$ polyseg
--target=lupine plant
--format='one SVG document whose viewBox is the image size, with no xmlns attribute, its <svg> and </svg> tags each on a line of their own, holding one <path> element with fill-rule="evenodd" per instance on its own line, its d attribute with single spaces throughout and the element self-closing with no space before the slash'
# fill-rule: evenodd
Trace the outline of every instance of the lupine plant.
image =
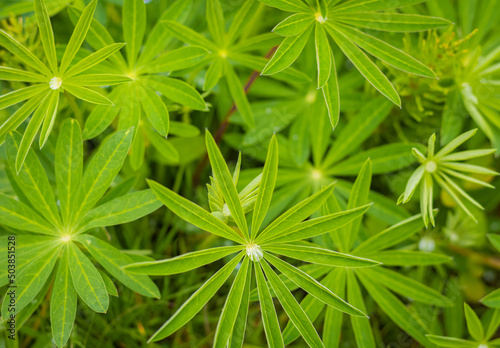
<svg viewBox="0 0 500 348">
<path fill-rule="evenodd" d="M 0 0 L 0 345 L 5 348 L 122 347 L 223 348 L 264 347 L 316 348 L 437 347 L 500 348 L 500 160 L 500 64 L 499 0 Z"/>
</svg>

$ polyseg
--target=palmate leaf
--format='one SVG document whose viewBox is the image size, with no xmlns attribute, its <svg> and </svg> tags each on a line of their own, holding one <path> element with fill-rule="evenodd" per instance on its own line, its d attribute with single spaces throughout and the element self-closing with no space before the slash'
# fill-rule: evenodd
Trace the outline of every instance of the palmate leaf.
<svg viewBox="0 0 500 348">
<path fill-rule="evenodd" d="M 251 269 L 247 273 L 247 278 L 245 282 L 245 287 L 243 292 L 241 296 L 241 301 L 236 320 L 233 329 L 229 338 L 229 342 L 228 344 L 229 348 L 242 348 L 245 335 L 248 314 L 250 301 L 250 295 L 252 283 L 252 273 Z M 251 264 L 250 268 L 253 268 Z"/>
<path fill-rule="evenodd" d="M 235 257 L 222 268 L 214 275 L 210 278 L 194 293 L 191 296 L 176 312 L 149 340 L 149 342 L 155 342 L 171 335 L 195 316 L 214 295 L 225 282 L 234 270 L 241 259 L 242 259 L 245 254 L 241 253 Z"/>
<path fill-rule="evenodd" d="M 412 32 L 428 30 L 445 27 L 452 24 L 450 21 L 440 18 L 411 14 L 389 13 L 366 13 L 360 12 L 355 15 L 345 15 L 339 14 L 335 15 L 335 20 L 341 22 L 365 28 L 383 31 L 406 32 Z"/>
<path fill-rule="evenodd" d="M 274 27 L 272 31 L 277 34 L 287 37 L 290 36 L 294 36 L 300 34 L 306 30 L 314 21 L 310 14 L 297 13 L 288 17 Z"/>
</svg>

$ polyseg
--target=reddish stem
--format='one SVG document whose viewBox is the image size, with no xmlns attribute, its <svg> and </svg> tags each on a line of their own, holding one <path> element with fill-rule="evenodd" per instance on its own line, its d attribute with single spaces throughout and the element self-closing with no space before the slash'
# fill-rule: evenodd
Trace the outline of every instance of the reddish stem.
<svg viewBox="0 0 500 348">
<path fill-rule="evenodd" d="M 233 102 L 232 106 L 225 116 L 216 133 L 214 138 L 217 144 L 219 144 L 223 136 L 226 131 L 230 121 L 231 117 L 237 109 L 236 104 Z M 208 156 L 206 151 L 203 158 L 197 167 L 193 176 L 193 185 L 196 186 L 198 185 L 201 174 L 204 168 L 208 162 Z M 260 75 L 260 71 L 253 71 L 245 84 L 244 89 L 245 94 L 249 94 L 248 93 L 253 84 Z M 277 48 L 277 46 L 273 46 L 265 56 L 268 59 L 273 55 Z"/>
</svg>

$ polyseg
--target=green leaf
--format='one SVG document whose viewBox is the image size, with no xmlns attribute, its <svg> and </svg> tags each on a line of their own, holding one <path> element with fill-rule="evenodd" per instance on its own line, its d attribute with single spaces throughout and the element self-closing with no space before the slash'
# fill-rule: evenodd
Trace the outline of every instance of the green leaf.
<svg viewBox="0 0 500 348">
<path fill-rule="evenodd" d="M 392 270 L 381 267 L 369 271 L 361 270 L 359 271 L 370 280 L 372 284 L 385 287 L 403 296 L 419 302 L 440 307 L 452 306 L 453 302 L 434 289 L 424 285 L 417 281 Z"/>
<path fill-rule="evenodd" d="M 273 237 L 281 235 L 285 231 L 302 221 L 318 210 L 332 192 L 333 186 L 331 185 L 324 188 L 320 191 L 300 202 L 288 210 L 277 218 L 259 234 L 258 238 L 254 241 L 258 244 Z"/>
<path fill-rule="evenodd" d="M 175 1 L 173 3 L 169 3 L 168 8 L 164 10 L 159 19 L 149 33 L 142 51 L 139 57 L 138 64 L 139 68 L 149 64 L 158 54 L 162 52 L 167 45 L 174 39 L 164 27 L 161 21 L 169 20 L 182 22 L 186 20 L 192 9 L 193 1 L 191 0 Z"/>
<path fill-rule="evenodd" d="M 134 81 L 133 79 L 127 76 L 114 74 L 86 74 L 68 78 L 66 81 L 68 84 L 75 85 L 94 87 L 115 85 Z"/>
<path fill-rule="evenodd" d="M 445 156 L 451 153 L 452 152 L 462 144 L 476 134 L 477 130 L 477 128 L 466 132 L 460 135 L 454 139 L 442 148 L 439 152 L 435 154 L 434 158 L 440 158 Z"/>
<path fill-rule="evenodd" d="M 42 101 L 38 108 L 34 113 L 26 129 L 21 141 L 16 158 L 15 166 L 15 170 L 18 175 L 24 162 L 33 142 L 35 137 L 39 130 L 46 115 L 50 98 L 50 94 L 48 94 Z"/>
<path fill-rule="evenodd" d="M 381 250 L 386 249 L 399 243 L 407 239 L 423 229 L 424 225 L 421 218 L 421 215 L 416 215 L 398 223 L 369 238 L 363 242 L 352 252 L 357 255 L 362 254 L 366 254 L 370 252 L 374 253 Z"/>
<path fill-rule="evenodd" d="M 359 347 L 375 348 L 376 347 L 370 322 L 367 318 L 351 316 L 351 323 L 358 348 Z M 363 296 L 358 282 L 355 276 L 354 272 L 347 272 L 347 294 L 349 303 L 362 311 L 366 313 L 366 310 Z"/>
<path fill-rule="evenodd" d="M 456 347 L 457 348 L 477 348 L 478 344 L 475 342 L 458 338 L 441 336 L 431 335 L 426 335 L 430 342 L 440 347 L 452 348 Z"/>
<path fill-rule="evenodd" d="M 59 235 L 59 233 L 44 219 L 27 205 L 19 201 L 0 193 L 0 220 L 2 224 L 19 230 L 32 232 L 35 233 L 47 235 Z"/>
<path fill-rule="evenodd" d="M 204 92 L 205 91 L 210 90 L 216 86 L 220 79 L 225 63 L 226 62 L 222 59 L 214 59 L 207 70 L 203 87 Z"/>
<path fill-rule="evenodd" d="M 67 119 L 62 125 L 57 142 L 55 155 L 56 181 L 61 212 L 62 219 L 64 224 L 70 223 L 70 212 L 75 200 L 77 189 L 82 178 L 83 168 L 83 150 L 82 137 L 80 127 L 77 121 L 73 119 Z"/>
<path fill-rule="evenodd" d="M 64 79 L 77 75 L 87 70 L 103 61 L 109 57 L 122 48 L 126 44 L 120 43 L 114 43 L 104 47 L 84 58 L 68 69 L 64 75 Z"/>
<path fill-rule="evenodd" d="M 207 0 L 206 17 L 208 28 L 214 42 L 219 46 L 223 46 L 225 41 L 225 31 L 224 26 L 225 22 L 224 20 L 222 8 L 219 0 Z"/>
<path fill-rule="evenodd" d="M 45 5 L 44 0 L 34 0 L 35 13 L 39 31 L 46 58 L 47 58 L 51 71 L 52 75 L 58 75 L 58 70 L 56 52 L 54 40 L 54 36 L 50 20 L 50 18 Z"/>
<path fill-rule="evenodd" d="M 351 40 L 358 46 L 372 55 L 377 58 L 396 68 L 413 74 L 432 78 L 436 78 L 435 73 L 429 68 L 404 52 L 380 40 L 375 37 L 344 25 L 339 24 L 334 27 L 340 31 L 343 35 Z"/>
<path fill-rule="evenodd" d="M 175 214 L 186 221 L 201 229 L 224 238 L 229 239 L 242 244 L 246 244 L 244 239 L 233 230 L 211 214 L 202 208 L 177 194 L 169 189 L 153 181 L 148 180 L 148 184 L 163 204 Z"/>
<path fill-rule="evenodd" d="M 201 95 L 191 86 L 185 82 L 177 79 L 161 76 L 151 77 L 145 79 L 151 88 L 161 93 L 169 99 L 196 110 L 208 110 L 207 106 Z"/>
<path fill-rule="evenodd" d="M 64 76 L 64 74 L 72 62 L 74 58 L 81 46 L 86 36 L 92 22 L 92 20 L 97 4 L 97 0 L 93 0 L 90 4 L 86 6 L 81 16 L 80 17 L 67 46 L 61 61 L 59 73 Z"/>
<path fill-rule="evenodd" d="M 251 265 L 249 270 L 247 273 L 247 277 L 245 283 L 245 287 L 241 297 L 242 298 L 235 323 L 231 334 L 229 339 L 228 348 L 242 348 L 245 335 L 250 301 L 250 295 L 252 283 L 252 272 L 251 268 L 254 267 Z"/>
<path fill-rule="evenodd" d="M 245 290 L 248 274 L 251 274 L 252 266 L 248 257 L 245 257 L 239 269 L 236 277 L 232 285 L 221 313 L 215 334 L 213 345 L 214 348 L 226 348 L 236 322 L 238 315 L 238 311 L 235 309 L 240 308 L 242 301 L 242 297 Z"/>
<path fill-rule="evenodd" d="M 256 13 L 259 6 L 258 2 L 252 0 L 243 2 L 234 16 L 233 20 L 229 29 L 226 36 L 226 44 L 228 47 L 232 45 L 237 38 L 239 38 L 242 33 L 252 20 L 249 20 L 254 13 Z M 244 42 L 248 40 L 240 40 Z"/>
<path fill-rule="evenodd" d="M 489 307 L 494 308 L 500 308 L 500 289 L 496 289 L 481 299 L 480 302 Z"/>
<path fill-rule="evenodd" d="M 13 68 L 0 66 L 0 79 L 6 81 L 12 81 L 33 82 L 37 82 L 46 83 L 50 80 L 46 76 L 40 75 L 40 74 Z"/>
<path fill-rule="evenodd" d="M 15 57 L 23 62 L 27 65 L 31 67 L 48 77 L 53 77 L 53 73 L 32 53 L 10 35 L 6 32 L 4 30 L 0 30 L 0 44 L 6 49 L 12 53 Z"/>
<path fill-rule="evenodd" d="M 500 235 L 492 234 L 487 234 L 487 236 L 492 245 L 496 248 L 496 249 L 500 254 Z"/>
<path fill-rule="evenodd" d="M 37 96 L 41 96 L 38 98 L 42 98 L 42 93 L 44 97 L 46 94 L 41 92 L 47 91 L 49 88 L 48 84 L 44 84 L 42 85 L 38 84 L 16 90 L 5 94 L 0 96 L 0 110 L 4 109 L 11 106 L 28 99 L 32 99 Z M 2 124 L 0 129 L 4 130 L 5 128 L 4 124 Z M 21 111 L 22 107 L 16 111 L 16 113 Z M 25 104 L 22 106 L 26 108 Z M 13 118 L 15 114 L 10 117 Z M 35 102 L 29 103 L 31 104 Z"/>
<path fill-rule="evenodd" d="M 116 287 L 111 279 L 105 272 L 100 269 L 98 269 L 99 273 L 101 276 L 104 282 L 106 287 L 106 291 L 107 291 L 109 295 L 113 296 L 118 297 L 118 291 Z"/>
<path fill-rule="evenodd" d="M 366 160 L 357 177 L 350 193 L 347 209 L 353 209 L 367 203 L 371 184 L 372 173 L 371 160 Z M 347 225 L 342 229 L 341 234 L 345 235 L 347 240 L 346 247 L 347 245 L 347 250 L 351 250 L 358 236 L 362 218 L 360 218 L 353 220 L 353 222 Z"/>
<path fill-rule="evenodd" d="M 357 218 L 361 217 L 373 204 L 368 204 L 363 206 L 322 217 L 311 219 L 296 225 L 282 232 L 278 235 L 269 236 L 265 239 L 258 242 L 260 243 L 272 244 L 279 243 L 288 243 L 314 237 L 340 228 L 348 224 Z"/>
<path fill-rule="evenodd" d="M 64 86 L 66 91 L 72 94 L 76 97 L 83 100 L 94 104 L 109 105 L 114 105 L 113 102 L 100 93 L 88 88 L 83 87 L 65 82 Z"/>
<path fill-rule="evenodd" d="M 324 346 L 319 336 L 304 310 L 302 309 L 297 301 L 281 280 L 274 272 L 267 263 L 268 262 L 264 261 L 259 263 L 263 268 L 271 286 L 276 294 L 278 299 L 286 313 L 308 345 L 315 348 Z"/>
<path fill-rule="evenodd" d="M 47 141 L 50 134 L 53 128 L 57 114 L 57 111 L 59 103 L 60 94 L 58 90 L 54 90 L 50 92 L 50 94 L 45 117 L 39 139 L 39 146 L 41 150 Z"/>
<path fill-rule="evenodd" d="M 313 12 L 311 8 L 307 7 L 301 0 L 259 0 L 260 2 L 265 4 L 269 6 L 277 8 L 283 11 L 292 12 L 307 13 L 311 13 Z"/>
<path fill-rule="evenodd" d="M 241 259 L 242 259 L 245 254 L 241 253 L 235 257 L 222 268 L 214 275 L 210 278 L 195 292 L 182 305 L 159 330 L 155 332 L 148 342 L 153 342 L 158 341 L 171 335 L 183 326 L 195 316 L 215 294 L 226 281 L 234 270 Z"/>
<path fill-rule="evenodd" d="M 419 317 L 414 313 L 410 312 L 408 308 L 393 294 L 390 292 L 383 286 L 378 283 L 376 287 L 371 280 L 360 276 L 360 279 L 368 292 L 382 310 L 400 327 L 420 343 L 424 345 L 430 345 L 425 335 L 427 330 L 422 325 Z"/>
<path fill-rule="evenodd" d="M 367 13 L 358 13 L 354 16 L 335 15 L 335 20 L 367 29 L 383 31 L 408 32 L 413 32 L 422 31 L 445 27 L 454 24 L 445 19 L 434 17 L 425 16 L 413 14 L 387 13 Z"/>
<path fill-rule="evenodd" d="M 353 316 L 367 317 L 364 313 L 346 302 L 320 283 L 306 273 L 291 265 L 267 253 L 264 258 L 269 261 L 272 265 L 301 288 L 309 294 L 310 294 L 326 304 L 338 310 Z"/>
<path fill-rule="evenodd" d="M 33 150 L 29 150 L 23 166 L 15 179 L 18 185 L 36 211 L 55 227 L 60 229 L 61 225 L 61 221 L 52 189 L 44 169 Z M 6 140 L 6 149 L 9 165 L 11 169 L 15 169 L 16 158 L 21 142 L 21 137 L 19 133 L 11 132 Z"/>
<path fill-rule="evenodd" d="M 480 319 L 468 304 L 464 302 L 464 309 L 467 326 L 469 332 L 473 339 L 478 342 L 482 342 L 484 339 L 484 330 Z"/>
<path fill-rule="evenodd" d="M 15 306 L 13 310 L 8 310 L 11 296 L 5 296 L 2 305 L 2 317 L 6 318 L 10 317 L 10 314 L 17 314 L 30 304 L 41 290 L 51 274 L 56 262 L 61 249 L 60 245 L 47 245 L 44 249 L 40 251 L 39 256 L 34 259 L 18 272 L 15 283 L 16 287 L 15 294 Z"/>
<path fill-rule="evenodd" d="M 319 22 L 315 24 L 315 39 L 316 59 L 318 71 L 318 88 L 322 88 L 329 80 L 332 68 L 332 55 L 328 40 L 328 39 L 322 25 Z"/>
<path fill-rule="evenodd" d="M 144 71 L 151 73 L 157 73 L 168 72 L 190 68 L 195 66 L 205 58 L 209 52 L 205 48 L 196 46 L 186 46 L 165 53 L 158 57 L 150 64 L 144 68 Z"/>
<path fill-rule="evenodd" d="M 397 92 L 391 83 L 375 64 L 355 45 L 341 32 L 334 26 L 327 22 L 326 28 L 329 33 L 343 52 L 347 56 L 366 79 L 380 92 L 395 104 L 401 107 L 401 101 Z"/>
<path fill-rule="evenodd" d="M 173 32 L 171 33 L 180 40 L 195 46 L 200 46 L 205 48 L 209 51 L 214 53 L 218 51 L 218 47 L 212 42 L 208 40 L 202 35 L 198 33 L 192 29 L 188 27 L 173 21 L 167 20 L 162 22 L 166 30 Z"/>
<path fill-rule="evenodd" d="M 226 246 L 224 247 L 218 247 L 192 252 L 177 256 L 169 259 L 154 261 L 149 261 L 137 263 L 125 266 L 125 268 L 131 272 L 136 273 L 152 275 L 169 275 L 183 273 L 198 268 L 216 261 L 227 256 L 235 253 L 244 249 L 244 246 Z"/>
<path fill-rule="evenodd" d="M 328 330 L 323 330 L 323 335 L 322 337 L 325 347 L 338 347 L 340 341 L 343 317 L 343 313 L 327 306 L 324 321 L 324 327 L 331 328 Z M 337 272 L 333 271 L 323 280 L 323 284 L 330 289 L 340 297 L 345 297 L 346 285 L 346 279 L 345 272 L 341 270 Z M 350 317 L 353 319 L 356 317 L 352 316 Z"/>
<path fill-rule="evenodd" d="M 423 266 L 436 265 L 447 262 L 451 262 L 452 258 L 443 254 L 406 250 L 389 250 L 387 251 L 379 251 L 369 254 L 364 254 L 365 257 L 378 261 L 387 266 Z"/>
<path fill-rule="evenodd" d="M 294 36 L 303 33 L 314 21 L 314 17 L 310 14 L 297 13 L 290 16 L 285 19 L 273 28 L 271 31 L 279 35 L 287 37 L 290 36 Z"/>
<path fill-rule="evenodd" d="M 256 283 L 259 297 L 260 307 L 264 330 L 266 337 L 268 346 L 271 348 L 284 348 L 284 344 L 278 320 L 277 314 L 275 310 L 272 297 L 267 283 L 264 276 L 260 263 L 255 265 Z"/>
<path fill-rule="evenodd" d="M 262 247 L 264 250 L 306 262 L 330 266 L 343 267 L 370 267 L 379 265 L 379 262 L 359 257 L 341 253 L 317 247 L 288 244 L 270 244 Z"/>
<path fill-rule="evenodd" d="M 276 51 L 273 56 L 267 64 L 261 74 L 264 75 L 270 75 L 275 74 L 289 67 L 298 57 L 304 48 L 311 33 L 313 28 L 312 24 L 308 29 L 302 33 L 298 35 L 285 38 Z"/>
<path fill-rule="evenodd" d="M 169 130 L 169 113 L 167 108 L 161 98 L 153 89 L 143 86 L 137 86 L 138 91 L 141 99 L 141 103 L 146 114 L 149 120 L 153 126 L 159 133 L 162 137 L 167 137 Z"/>
<path fill-rule="evenodd" d="M 252 225 L 251 231 L 254 236 L 257 236 L 263 221 L 269 208 L 277 179 L 279 155 L 278 152 L 278 143 L 275 135 L 273 135 L 269 147 L 259 187 L 252 218 Z"/>
<path fill-rule="evenodd" d="M 385 0 L 351 0 L 345 2 L 340 5 L 333 8 L 331 12 L 336 16 L 340 13 L 354 13 L 370 11 L 388 10 L 401 7 L 413 5 L 421 2 L 426 0 L 399 0 L 395 2 L 388 2 Z"/>
<path fill-rule="evenodd" d="M 112 122 L 120 110 L 120 107 L 116 106 L 102 105 L 97 105 L 86 120 L 83 132 L 83 139 L 86 140 L 91 139 L 102 133 Z M 126 87 L 122 85 L 114 89 L 109 96 L 110 99 L 114 101 L 117 105 L 121 105 L 121 98 L 126 96 Z"/>
<path fill-rule="evenodd" d="M 50 316 L 52 333 L 54 340 L 59 348 L 61 348 L 65 345 L 69 338 L 75 321 L 77 308 L 77 295 L 71 279 L 68 257 L 68 249 L 64 248 L 63 252 L 60 259 L 57 273 L 54 280 L 50 302 Z"/>
<path fill-rule="evenodd" d="M 76 222 L 80 218 L 84 216 L 99 200 L 104 194 L 113 180 L 120 170 L 130 147 L 133 133 L 131 129 L 118 131 L 103 142 L 86 168 L 80 185 L 76 195 L 75 203 L 73 208 L 72 221 Z"/>
<path fill-rule="evenodd" d="M 229 91 L 239 112 L 247 125 L 251 128 L 255 128 L 255 122 L 253 113 L 249 102 L 247 98 L 246 91 L 241 83 L 239 78 L 229 63 L 226 63 L 225 68 L 226 73 L 225 75 Z"/>
<path fill-rule="evenodd" d="M 100 205 L 90 211 L 85 215 L 80 224 L 82 227 L 78 230 L 81 232 L 98 227 L 112 226 L 129 222 L 134 221 L 155 211 L 162 205 L 152 190 L 148 189 L 127 194 Z"/>
<path fill-rule="evenodd" d="M 377 97 L 362 107 L 356 116 L 354 116 L 350 122 L 341 129 L 339 134 L 323 161 L 323 167 L 328 168 L 340 160 L 355 152 L 358 148 L 366 139 L 370 137 L 379 124 L 388 116 L 392 108 L 392 104 L 383 97 Z"/>
<path fill-rule="evenodd" d="M 207 130 L 206 135 L 206 144 L 208 155 L 213 172 L 214 177 L 216 180 L 233 219 L 244 236 L 245 240 L 249 240 L 249 233 L 244 211 L 237 191 L 226 163 L 216 143 L 211 134 Z"/>
<path fill-rule="evenodd" d="M 334 56 L 332 52 L 330 52 L 331 56 L 331 70 L 330 77 L 326 83 L 322 88 L 322 93 L 324 98 L 328 113 L 331 125 L 334 130 L 337 125 L 339 120 L 340 110 L 340 99 L 338 82 L 336 70 L 335 60 Z"/>
<path fill-rule="evenodd" d="M 157 287 L 149 277 L 143 275 L 131 274 L 124 270 L 123 266 L 128 265 L 134 261 L 129 256 L 107 243 L 90 235 L 81 235 L 76 238 L 80 242 L 87 248 L 95 260 L 96 260 L 113 276 L 130 289 L 146 297 L 160 298 L 160 293 Z"/>
<path fill-rule="evenodd" d="M 80 298 L 93 310 L 100 313 L 104 313 L 107 311 L 109 304 L 109 299 L 105 284 L 100 274 L 93 264 L 73 242 L 69 242 L 68 245 L 69 258 L 71 274 L 73 280 L 73 284 Z"/>
<path fill-rule="evenodd" d="M 125 0 L 123 4 L 122 16 L 123 20 L 122 26 L 124 38 L 127 44 L 126 49 L 127 58 L 130 69 L 135 66 L 136 59 L 141 47 L 146 27 L 146 7 L 143 0 Z"/>
</svg>

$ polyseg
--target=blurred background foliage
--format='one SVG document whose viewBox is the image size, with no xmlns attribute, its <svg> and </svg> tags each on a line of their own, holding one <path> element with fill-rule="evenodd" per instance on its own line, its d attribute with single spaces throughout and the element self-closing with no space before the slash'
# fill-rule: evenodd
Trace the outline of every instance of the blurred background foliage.
<svg viewBox="0 0 500 348">
<path fill-rule="evenodd" d="M 276 132 L 280 146 L 280 163 L 276 193 L 273 198 L 269 219 L 333 181 L 337 181 L 335 192 L 340 202 L 345 202 L 359 169 L 369 156 L 373 161 L 373 175 L 370 198 L 375 204 L 363 221 L 361 238 L 367 238 L 400 221 L 419 212 L 419 191 L 415 193 L 416 198 L 403 206 L 395 205 L 417 163 L 411 148 L 425 149 L 430 134 L 436 133 L 438 144 L 444 145 L 463 132 L 479 127 L 478 133 L 462 146 L 464 150 L 495 148 L 496 154 L 477 159 L 473 163 L 500 171 L 500 129 L 500 3 L 496 0 L 431 0 L 399 9 L 403 13 L 424 14 L 448 19 L 455 24 L 447 28 L 415 33 L 368 32 L 399 48 L 431 68 L 440 79 L 429 79 L 401 72 L 381 62 L 376 63 L 394 84 L 402 100 L 402 109 L 383 99 L 333 44 L 341 98 L 341 117 L 336 129 L 332 130 L 321 94 L 317 88 L 314 47 L 307 47 L 292 67 L 311 80 L 278 79 L 271 76 L 252 76 L 253 69 L 232 61 L 242 85 L 250 82 L 248 96 L 255 120 L 255 128 L 249 128 L 238 112 L 232 112 L 233 100 L 226 81 L 222 80 L 211 90 L 202 93 L 207 66 L 202 65 L 173 73 L 201 92 L 209 110 L 194 110 L 165 99 L 172 120 L 192 127 L 167 140 L 179 155 L 173 157 L 146 136 L 144 162 L 135 170 L 128 161 L 113 184 L 135 189 L 146 188 L 146 177 L 155 180 L 202 206 L 208 207 L 207 185 L 211 172 L 207 164 L 203 133 L 206 128 L 219 137 L 221 149 L 231 168 L 235 166 L 240 150 L 242 161 L 238 190 L 247 185 L 261 170 L 271 135 Z M 478 175 L 497 188 L 493 190 L 470 183 L 462 183 L 466 189 L 485 209 L 468 206 L 479 222 L 472 221 L 444 191 L 434 190 L 434 207 L 439 209 L 435 226 L 423 229 L 393 248 L 439 252 L 453 260 L 436 266 L 400 267 L 392 268 L 443 293 L 456 305 L 444 308 L 429 306 L 398 295 L 432 334 L 468 338 L 462 302 L 467 301 L 486 323 L 493 314 L 479 300 L 500 286 L 500 256 L 486 236 L 500 233 L 500 177 Z M 107 314 L 97 314 L 80 302 L 75 326 L 68 347 L 210 347 L 225 296 L 217 296 L 186 326 L 164 341 L 146 344 L 148 338 L 223 261 L 219 261 L 179 277 L 152 277 L 161 290 L 161 301 L 145 298 L 116 283 L 119 296 L 112 299 Z M 131 223 L 94 231 L 95 235 L 120 248 L 160 259 L 219 245 L 220 240 L 184 222 L 163 207 L 152 214 Z M 0 5 L 0 26 L 38 56 L 44 54 L 33 20 L 33 1 L 1 0 Z M 0 338 L 0 347 L 51 347 L 48 301 L 41 297 L 34 313 L 23 324 L 16 342 Z M 405 333 L 380 309 L 372 298 L 366 297 L 366 307 L 377 344 L 381 347 L 419 347 L 418 343 Z M 82 127 L 95 105 L 71 99 L 61 99 L 55 130 L 42 150 L 34 147 L 52 182 L 56 134 L 65 118 L 74 117 Z M 255 1 L 242 35 L 243 40 L 268 32 L 288 14 Z M 122 0 L 99 0 L 95 16 L 117 42 L 122 42 Z M 74 26 L 67 11 L 68 1 L 47 0 L 57 44 L 68 42 Z M 259 308 L 251 303 L 244 347 L 263 347 L 265 343 Z M 205 0 L 191 0 L 183 23 L 198 33 L 207 34 Z M 173 0 L 146 0 L 147 34 Z M 221 0 L 227 27 L 246 0 Z M 277 35 L 252 48 L 252 55 L 264 57 L 282 41 Z M 7 179 L 4 150 L 0 147 L 0 193 L 15 195 Z M 117 126 L 117 120 L 97 138 L 85 141 L 84 150 L 87 157 Z M 352 347 L 356 345 L 348 320 L 344 322 L 340 347 Z M 0 65 L 21 67 L 16 58 L 0 46 Z M 21 87 L 24 83 L 0 81 L 0 95 Z M 0 109 L 0 123 L 7 119 L 16 108 Z M 81 10 L 89 1 L 75 0 L 70 5 Z M 182 41 L 173 38 L 167 48 L 182 47 Z M 289 347 L 306 347 L 305 342 L 298 338 Z M 282 329 L 286 326 L 286 317 L 282 311 L 279 318 Z M 13 233 L 0 225 L 1 235 Z M 230 287 L 226 284 L 219 293 L 226 294 Z M 304 296 L 299 290 L 296 295 L 299 299 Z"/>
</svg>

